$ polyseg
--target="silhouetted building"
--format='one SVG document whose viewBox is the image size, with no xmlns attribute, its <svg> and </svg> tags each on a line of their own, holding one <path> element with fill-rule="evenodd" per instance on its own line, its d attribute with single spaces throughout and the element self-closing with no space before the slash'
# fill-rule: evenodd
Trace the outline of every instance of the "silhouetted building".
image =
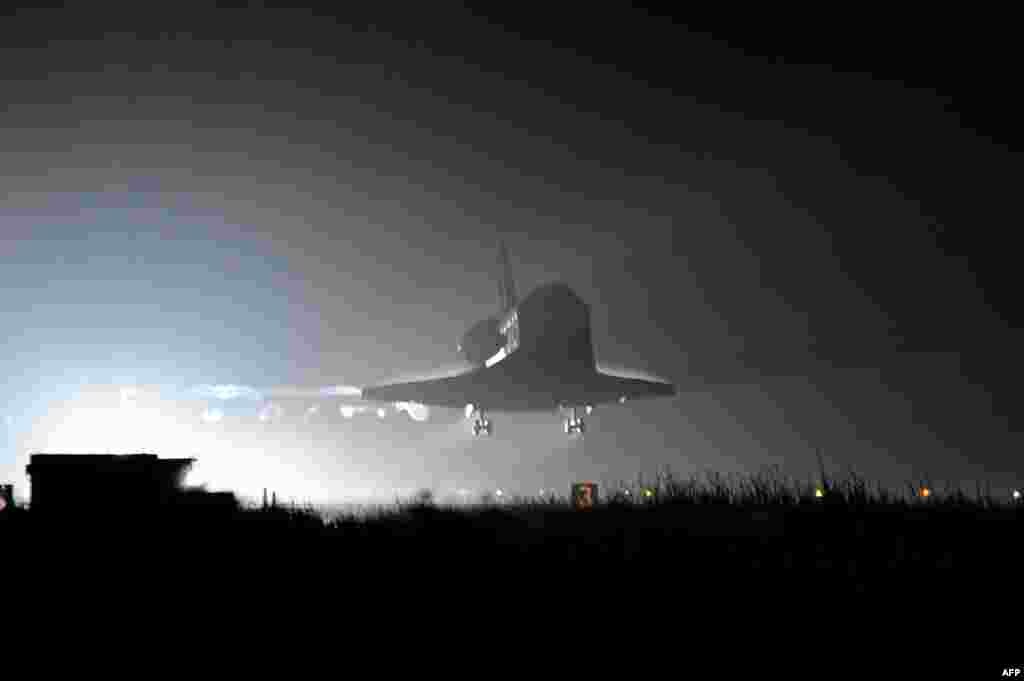
<svg viewBox="0 0 1024 681">
<path fill-rule="evenodd" d="M 33 512 L 111 510 L 122 511 L 161 507 L 182 497 L 184 476 L 196 459 L 159 459 L 155 454 L 103 455 L 33 454 L 26 469 L 31 481 L 31 508 Z"/>
</svg>

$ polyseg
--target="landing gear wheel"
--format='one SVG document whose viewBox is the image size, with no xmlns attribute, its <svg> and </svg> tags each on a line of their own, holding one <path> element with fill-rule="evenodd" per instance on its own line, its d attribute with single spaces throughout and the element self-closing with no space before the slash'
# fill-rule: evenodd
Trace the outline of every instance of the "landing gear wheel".
<svg viewBox="0 0 1024 681">
<path fill-rule="evenodd" d="M 579 418 L 574 419 L 570 418 L 564 422 L 564 430 L 566 434 L 583 434 L 585 431 L 585 424 L 583 420 Z"/>
<path fill-rule="evenodd" d="M 564 429 L 565 433 L 570 435 L 575 434 L 583 434 L 585 431 L 585 424 L 583 418 L 577 415 L 577 411 L 575 407 L 572 410 L 572 415 L 564 423 Z"/>
<path fill-rule="evenodd" d="M 493 430 L 491 421 L 484 415 L 482 410 L 477 410 L 476 413 L 478 415 L 473 424 L 473 432 L 475 436 L 479 436 L 482 434 L 491 435 Z"/>
</svg>

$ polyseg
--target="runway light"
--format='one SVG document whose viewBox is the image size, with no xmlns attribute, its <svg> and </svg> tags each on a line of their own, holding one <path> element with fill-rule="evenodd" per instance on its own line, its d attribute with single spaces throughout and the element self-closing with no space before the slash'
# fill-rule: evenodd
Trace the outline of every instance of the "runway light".
<svg viewBox="0 0 1024 681">
<path fill-rule="evenodd" d="M 619 398 L 619 402 L 620 404 L 624 404 L 627 400 L 627 397 L 624 395 Z"/>
<path fill-rule="evenodd" d="M 427 406 L 414 402 L 395 402 L 394 406 L 398 412 L 406 412 L 413 420 L 421 422 L 428 420 L 429 416 L 429 410 Z"/>
<path fill-rule="evenodd" d="M 284 413 L 282 408 L 278 405 L 274 403 L 267 403 L 260 411 L 258 416 L 260 421 L 265 422 L 281 418 Z"/>
<path fill-rule="evenodd" d="M 223 418 L 223 412 L 218 409 L 208 409 L 203 412 L 202 417 L 203 421 L 209 423 L 219 423 Z"/>
<path fill-rule="evenodd" d="M 930 489 L 926 487 L 922 487 L 920 491 L 920 495 L 922 498 L 926 498 L 930 497 L 931 493 Z"/>
<path fill-rule="evenodd" d="M 643 495 L 648 498 L 653 497 L 654 493 L 653 490 L 649 489 L 644 489 L 643 491 Z"/>
<path fill-rule="evenodd" d="M 378 408 L 376 413 L 379 418 L 385 418 L 386 414 L 386 410 L 383 408 Z"/>
<path fill-rule="evenodd" d="M 344 385 L 340 385 L 338 386 L 332 386 L 324 388 L 320 391 L 322 395 L 331 396 L 361 397 L 362 391 L 359 387 Z"/>
<path fill-rule="evenodd" d="M 1020 490 L 1014 490 L 1012 494 L 1013 499 L 1018 500 L 1022 499 L 1022 494 Z"/>
<path fill-rule="evenodd" d="M 137 406 L 137 400 L 139 392 L 137 388 L 120 388 L 120 404 L 122 409 L 130 409 Z"/>
<path fill-rule="evenodd" d="M 212 397 L 222 400 L 231 400 L 239 398 L 259 399 L 260 395 L 258 391 L 248 386 L 234 385 L 207 385 L 196 386 L 192 389 L 194 393 L 202 397 Z"/>
<path fill-rule="evenodd" d="M 500 489 L 499 488 L 496 492 L 496 495 L 500 497 L 503 495 L 503 491 Z"/>
<path fill-rule="evenodd" d="M 815 498 L 823 498 L 824 496 L 824 491 L 820 488 L 816 488 L 814 494 Z"/>
</svg>

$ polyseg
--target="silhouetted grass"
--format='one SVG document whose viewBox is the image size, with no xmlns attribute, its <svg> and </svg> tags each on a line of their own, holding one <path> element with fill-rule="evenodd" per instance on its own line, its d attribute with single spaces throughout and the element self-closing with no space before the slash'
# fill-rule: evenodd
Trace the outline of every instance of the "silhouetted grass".
<svg viewBox="0 0 1024 681">
<path fill-rule="evenodd" d="M 666 471 L 651 478 L 600 487 L 598 505 L 584 511 L 571 508 L 568 494 L 486 500 L 470 505 L 445 504 L 427 490 L 371 512 L 326 515 L 312 504 L 259 508 L 191 503 L 156 515 L 79 513 L 73 518 L 36 518 L 29 508 L 6 513 L 0 531 L 46 534 L 48 530 L 157 532 L 165 530 L 183 538 L 226 537 L 323 537 L 331 540 L 317 545 L 345 560 L 443 563 L 452 566 L 521 564 L 525 570 L 566 561 L 595 568 L 626 563 L 657 571 L 668 569 L 704 575 L 713 580 L 750 580 L 750 569 L 782 570 L 776 578 L 802 589 L 815 582 L 869 589 L 920 588 L 922 575 L 941 581 L 945 590 L 965 575 L 984 575 L 975 586 L 992 587 L 1000 574 L 1020 566 L 1022 503 L 916 480 L 897 490 L 881 488 L 852 473 L 826 482 L 795 479 L 773 469 L 753 475 L 725 475 L 712 472 L 683 478 Z"/>
</svg>

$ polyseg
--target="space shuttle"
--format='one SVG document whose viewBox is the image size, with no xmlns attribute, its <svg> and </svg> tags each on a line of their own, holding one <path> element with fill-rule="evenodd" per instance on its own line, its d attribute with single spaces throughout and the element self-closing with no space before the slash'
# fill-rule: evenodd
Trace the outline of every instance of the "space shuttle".
<svg viewBox="0 0 1024 681">
<path fill-rule="evenodd" d="M 362 399 L 372 402 L 411 403 L 450 408 L 464 408 L 475 435 L 490 435 L 493 431 L 490 412 L 553 412 L 566 414 L 562 429 L 567 435 L 582 434 L 585 430 L 584 414 L 589 414 L 597 405 L 621 403 L 632 399 L 674 396 L 676 391 L 672 383 L 609 373 L 599 370 L 596 364 L 592 338 L 590 306 L 565 282 L 555 281 L 538 286 L 520 301 L 518 297 L 505 244 L 501 241 L 499 248 L 498 308 L 496 313 L 471 325 L 459 340 L 456 350 L 469 367 L 453 376 L 364 387 L 360 391 Z"/>
</svg>

